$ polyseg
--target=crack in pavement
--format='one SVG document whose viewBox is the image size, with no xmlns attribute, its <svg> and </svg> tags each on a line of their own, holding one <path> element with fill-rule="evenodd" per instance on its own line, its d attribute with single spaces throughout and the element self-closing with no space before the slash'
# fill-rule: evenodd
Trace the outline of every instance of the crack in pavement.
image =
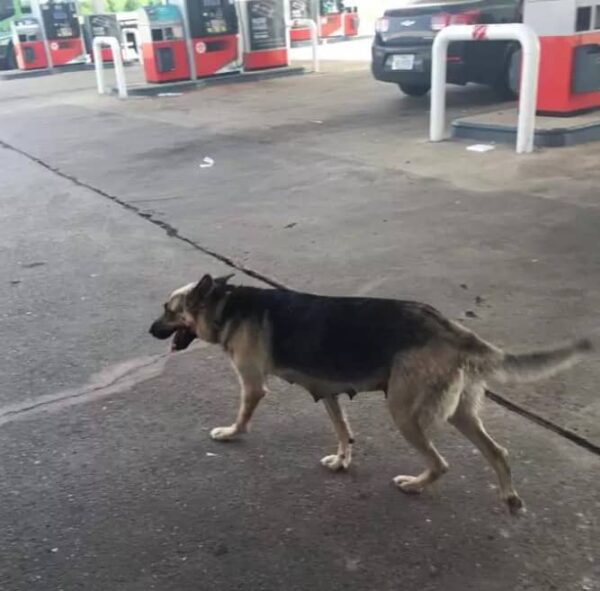
<svg viewBox="0 0 600 591">
<path fill-rule="evenodd" d="M 168 236 L 175 238 L 182 242 L 232 268 L 273 287 L 287 289 L 283 284 L 263 274 L 236 262 L 231 258 L 212 250 L 181 234 L 176 227 L 165 221 L 125 201 L 118 197 L 89 184 L 55 167 L 25 151 L 0 139 L 0 147 L 17 153 L 60 177 L 73 183 L 117 204 L 123 208 L 146 220 L 165 231 Z"/>
<path fill-rule="evenodd" d="M 0 409 L 0 425 L 44 411 L 63 407 L 101 398 L 126 390 L 143 381 L 156 377 L 162 373 L 169 357 L 170 353 L 164 353 L 159 355 L 137 359 L 130 360 L 105 369 L 94 376 L 87 385 L 80 387 L 42 396 L 36 399 L 9 405 Z"/>
<path fill-rule="evenodd" d="M 270 286 L 283 289 L 289 289 L 287 286 L 263 274 L 236 262 L 231 258 L 210 249 L 179 233 L 178 229 L 169 223 L 146 212 L 116 196 L 112 195 L 69 174 L 33 155 L 0 139 L 0 146 L 19 154 L 56 175 L 117 204 L 126 210 L 162 229 L 170 237 L 174 238 L 215 259 L 222 263 Z M 545 429 L 554 433 L 591 453 L 600 456 L 600 447 L 585 437 L 559 425 L 537 413 L 521 406 L 507 398 L 487 389 L 486 396 L 491 400 L 509 411 L 513 412 Z M 43 401 L 36 403 L 21 405 L 15 410 L 8 409 L 4 411 L 0 410 L 0 425 L 10 419 L 11 415 L 20 414 L 40 408 L 47 404 L 90 395 L 90 386 L 74 393 L 51 396 L 52 400 L 48 403 Z M 109 384 L 91 389 L 91 394 L 95 391 L 106 392 L 117 386 Z M 116 378 L 115 382 L 120 382 L 127 375 Z"/>
</svg>

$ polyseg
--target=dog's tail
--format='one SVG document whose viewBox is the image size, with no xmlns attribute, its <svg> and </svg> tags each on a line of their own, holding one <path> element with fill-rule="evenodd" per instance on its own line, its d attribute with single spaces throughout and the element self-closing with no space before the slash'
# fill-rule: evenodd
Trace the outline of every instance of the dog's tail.
<svg viewBox="0 0 600 591">
<path fill-rule="evenodd" d="M 531 382 L 550 377 L 562 371 L 571 367 L 581 360 L 584 356 L 594 350 L 594 345 L 590 339 L 581 339 L 572 343 L 551 349 L 519 354 L 514 354 L 496 350 L 495 358 L 484 370 L 488 377 L 503 383 L 520 383 Z"/>
</svg>

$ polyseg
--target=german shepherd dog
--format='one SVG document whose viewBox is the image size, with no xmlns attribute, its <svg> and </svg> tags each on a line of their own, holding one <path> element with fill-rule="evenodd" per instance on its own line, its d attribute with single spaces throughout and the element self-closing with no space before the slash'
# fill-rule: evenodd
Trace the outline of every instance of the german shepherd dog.
<svg viewBox="0 0 600 591">
<path fill-rule="evenodd" d="M 222 346 L 229 355 L 241 385 L 241 404 L 234 424 L 211 430 L 212 439 L 229 440 L 246 431 L 255 409 L 266 393 L 265 380 L 271 374 L 303 387 L 318 401 L 322 400 L 335 430 L 338 441 L 337 453 L 323 457 L 320 463 L 332 470 L 347 469 L 351 463 L 353 439 L 350 427 L 337 398 L 345 392 L 351 399 L 357 392 L 384 391 L 392 417 L 402 434 L 424 457 L 427 468 L 417 476 L 399 475 L 392 480 L 405 493 L 420 493 L 447 471 L 448 465 L 429 438 L 429 431 L 437 423 L 447 420 L 478 448 L 497 474 L 502 498 L 512 513 L 518 513 L 523 504 L 512 483 L 507 451 L 495 442 L 485 429 L 478 415 L 488 378 L 504 382 L 524 382 L 542 379 L 571 366 L 593 347 L 588 339 L 553 349 L 517 355 L 504 352 L 464 327 L 446 318 L 434 308 L 418 302 L 358 297 L 327 297 L 288 290 L 235 286 L 227 283 L 232 276 L 217 278 L 206 275 L 197 283 L 191 283 L 173 292 L 164 306 L 164 312 L 151 326 L 150 333 L 160 340 L 173 336 L 172 350 L 183 350 L 196 338 Z"/>
</svg>

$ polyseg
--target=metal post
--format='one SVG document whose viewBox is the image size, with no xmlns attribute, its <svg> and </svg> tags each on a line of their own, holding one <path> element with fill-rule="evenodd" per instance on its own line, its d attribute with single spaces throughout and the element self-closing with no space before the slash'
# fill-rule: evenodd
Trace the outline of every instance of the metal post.
<svg viewBox="0 0 600 591">
<path fill-rule="evenodd" d="M 445 93 L 448 44 L 452 41 L 516 40 L 521 44 L 523 64 L 520 89 L 516 150 L 519 154 L 532 152 L 534 148 L 535 114 L 536 109 L 540 51 L 539 39 L 531 28 L 522 24 L 502 24 L 498 25 L 452 25 L 441 30 L 434 40 L 432 51 L 431 100 L 430 127 L 430 140 L 437 143 L 443 139 L 445 124 Z"/>
<path fill-rule="evenodd" d="M 318 34 L 317 38 L 319 39 L 321 32 L 322 28 L 321 15 L 321 4 L 320 0 L 313 0 L 313 10 L 314 14 L 313 19 L 317 24 Z M 324 38 L 322 42 L 326 43 L 326 38 Z"/>
<path fill-rule="evenodd" d="M 183 18 L 184 30 L 190 72 L 192 81 L 197 80 L 197 71 L 195 61 L 195 51 L 193 44 L 189 22 L 189 17 L 186 0 L 182 0 L 179 2 L 172 2 L 180 7 Z M 168 2 L 164 0 L 166 5 Z"/>
<path fill-rule="evenodd" d="M 286 64 L 289 68 L 291 59 L 291 28 L 292 24 L 291 19 L 291 7 L 290 0 L 283 0 L 284 15 L 285 29 L 287 62 Z"/>
<path fill-rule="evenodd" d="M 445 120 L 445 104 L 447 57 L 447 50 L 450 39 L 447 35 L 443 35 L 450 27 L 437 34 L 432 47 L 432 62 L 430 100 L 430 141 L 434 142 L 438 142 L 442 140 L 444 136 Z"/>
<path fill-rule="evenodd" d="M 83 20 L 81 17 L 79 4 L 77 0 L 72 0 L 74 4 L 75 8 L 75 12 L 79 26 L 80 33 L 79 37 L 83 53 L 78 57 L 83 58 L 83 62 L 79 59 L 76 63 L 89 63 L 89 57 L 87 53 L 84 36 L 84 27 Z"/>
<path fill-rule="evenodd" d="M 31 0 L 31 13 L 38 19 L 42 36 L 43 44 L 49 71 L 54 73 L 54 66 L 46 32 L 45 25 L 43 17 L 41 8 L 38 0 Z"/>
<path fill-rule="evenodd" d="M 96 43 L 96 39 L 102 39 L 98 37 L 93 40 L 92 50 L 95 70 L 98 93 L 103 94 L 105 93 L 104 84 L 104 71 L 102 59 L 101 48 L 101 43 Z"/>
<path fill-rule="evenodd" d="M 250 38 L 248 18 L 248 8 L 245 0 L 236 0 L 235 4 L 238 17 L 238 51 L 241 64 L 241 71 L 245 73 L 246 57 L 246 53 L 250 48 Z"/>
<path fill-rule="evenodd" d="M 237 52 L 238 56 L 237 65 L 241 72 L 244 72 L 244 62 L 246 42 L 245 23 L 243 12 L 244 12 L 245 8 L 240 0 L 235 0 L 234 5 L 236 15 L 238 23 L 237 48 Z"/>
<path fill-rule="evenodd" d="M 516 153 L 529 153 L 533 151 L 534 147 L 535 120 L 539 73 L 540 51 L 539 37 L 527 25 L 519 25 L 529 30 L 523 32 L 519 39 L 522 47 L 522 72 L 520 86 L 518 122 L 517 142 Z"/>
<path fill-rule="evenodd" d="M 105 94 L 104 75 L 104 67 L 101 50 L 103 45 L 108 45 L 111 50 L 113 61 L 119 98 L 123 99 L 128 97 L 120 44 L 114 37 L 94 37 L 92 47 L 97 85 L 99 94 Z"/>
<path fill-rule="evenodd" d="M 312 50 L 312 58 L 313 64 L 312 66 L 313 72 L 320 72 L 320 65 L 318 55 L 318 47 L 319 43 L 318 34 L 318 24 L 312 19 L 295 19 L 291 24 L 292 27 L 300 28 L 301 27 L 306 27 L 310 29 Z"/>
</svg>

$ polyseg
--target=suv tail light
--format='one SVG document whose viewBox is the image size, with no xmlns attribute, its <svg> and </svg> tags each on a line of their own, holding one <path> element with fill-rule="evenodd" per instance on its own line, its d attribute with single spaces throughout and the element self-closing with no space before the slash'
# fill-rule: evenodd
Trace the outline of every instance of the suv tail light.
<svg viewBox="0 0 600 591">
<path fill-rule="evenodd" d="M 389 19 L 385 17 L 376 20 L 375 27 L 375 31 L 378 33 L 384 33 L 388 32 L 389 28 Z"/>
<path fill-rule="evenodd" d="M 431 29 L 437 31 L 451 25 L 468 25 L 475 24 L 479 21 L 480 14 L 480 10 L 472 10 L 458 13 L 443 13 L 434 14 L 431 19 Z"/>
</svg>

